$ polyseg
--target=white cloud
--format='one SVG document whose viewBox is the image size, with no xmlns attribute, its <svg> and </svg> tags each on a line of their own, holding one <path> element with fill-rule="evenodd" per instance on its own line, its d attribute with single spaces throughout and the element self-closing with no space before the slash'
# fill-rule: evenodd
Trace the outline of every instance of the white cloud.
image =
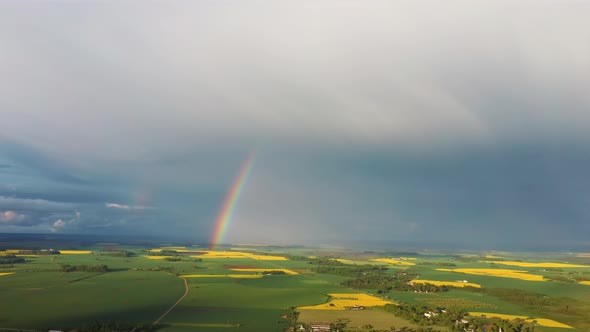
<svg viewBox="0 0 590 332">
<path fill-rule="evenodd" d="M 107 208 L 123 209 L 128 210 L 126 209 L 130 209 L 130 206 L 128 205 L 113 203 L 107 203 L 105 204 Z"/>
<path fill-rule="evenodd" d="M 53 227 L 57 228 L 61 228 L 65 226 L 66 224 L 65 222 L 60 219 L 56 220 L 53 224 Z"/>
<path fill-rule="evenodd" d="M 125 210 L 151 210 L 154 208 L 149 206 L 135 205 L 133 206 L 122 204 L 108 202 L 104 205 L 108 208 L 118 209 Z"/>
<path fill-rule="evenodd" d="M 25 219 L 27 217 L 23 214 L 20 214 L 14 211 L 8 210 L 3 212 L 0 215 L 0 221 L 7 223 L 16 223 L 21 221 Z"/>
</svg>

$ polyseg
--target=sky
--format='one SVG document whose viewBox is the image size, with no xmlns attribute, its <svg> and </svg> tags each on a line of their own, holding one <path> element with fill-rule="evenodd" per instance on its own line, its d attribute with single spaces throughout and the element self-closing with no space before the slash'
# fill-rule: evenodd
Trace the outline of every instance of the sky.
<svg viewBox="0 0 590 332">
<path fill-rule="evenodd" d="M 0 232 L 86 234 L 181 237 L 199 242 L 208 242 L 223 202 L 243 163 L 256 150 L 256 159 L 224 235 L 224 242 L 290 245 L 414 244 L 425 247 L 443 245 L 459 248 L 589 248 L 590 219 L 590 33 L 590 2 L 573 0 L 473 1 L 406 0 L 392 1 L 303 0 L 299 1 L 212 1 L 7 0 L 0 3 Z"/>
</svg>

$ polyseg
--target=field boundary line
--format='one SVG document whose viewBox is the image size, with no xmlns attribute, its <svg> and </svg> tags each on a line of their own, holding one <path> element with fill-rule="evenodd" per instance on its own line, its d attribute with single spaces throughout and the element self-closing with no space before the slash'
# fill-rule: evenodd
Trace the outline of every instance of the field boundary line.
<svg viewBox="0 0 590 332">
<path fill-rule="evenodd" d="M 189 289 L 188 286 L 187 281 L 185 278 L 181 278 L 184 282 L 185 287 L 185 291 L 183 295 L 163 314 L 152 324 L 152 327 L 156 326 L 160 321 L 164 318 L 181 302 L 188 294 Z"/>
</svg>

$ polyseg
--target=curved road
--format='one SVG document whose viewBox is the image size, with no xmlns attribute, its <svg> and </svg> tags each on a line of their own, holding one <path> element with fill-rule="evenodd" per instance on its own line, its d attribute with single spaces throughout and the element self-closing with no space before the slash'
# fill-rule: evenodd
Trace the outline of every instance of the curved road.
<svg viewBox="0 0 590 332">
<path fill-rule="evenodd" d="M 185 287 L 185 291 L 183 295 L 179 298 L 175 304 L 174 304 L 152 324 L 152 328 L 153 327 L 156 325 L 180 303 L 187 295 L 189 290 L 187 282 L 187 280 L 183 278 L 180 278 L 184 281 Z"/>
</svg>

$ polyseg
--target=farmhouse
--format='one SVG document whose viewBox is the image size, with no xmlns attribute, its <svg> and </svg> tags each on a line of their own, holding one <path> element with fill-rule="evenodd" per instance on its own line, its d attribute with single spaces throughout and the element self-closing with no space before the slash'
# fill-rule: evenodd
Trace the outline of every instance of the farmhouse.
<svg viewBox="0 0 590 332">
<path fill-rule="evenodd" d="M 425 312 L 423 315 L 428 318 L 430 318 L 438 315 L 438 313 L 431 311 L 427 311 L 429 312 Z"/>
<path fill-rule="evenodd" d="M 330 323 L 320 322 L 316 323 L 312 323 L 311 326 L 311 331 L 314 332 L 331 331 L 331 328 Z"/>
</svg>

